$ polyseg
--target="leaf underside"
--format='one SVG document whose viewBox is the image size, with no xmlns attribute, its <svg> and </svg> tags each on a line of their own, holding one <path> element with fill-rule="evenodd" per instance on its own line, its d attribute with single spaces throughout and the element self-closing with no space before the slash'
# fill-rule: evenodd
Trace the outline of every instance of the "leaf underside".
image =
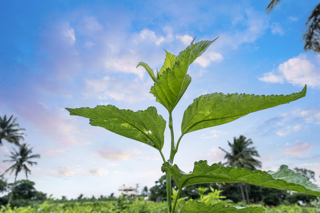
<svg viewBox="0 0 320 213">
<path fill-rule="evenodd" d="M 112 105 L 102 106 L 104 105 L 99 105 L 94 108 L 85 107 L 73 109 L 69 108 L 65 108 L 70 112 L 70 115 L 75 115 L 85 117 L 90 119 L 90 124 L 93 126 L 99 126 L 122 136 L 142 142 L 155 148 L 161 150 L 164 144 L 164 133 L 166 125 L 166 121 L 161 117 L 163 116 L 157 114 L 157 111 L 155 107 L 150 107 L 144 111 L 140 110 L 136 112 L 130 110 L 120 109 Z"/>
<path fill-rule="evenodd" d="M 224 167 L 221 163 L 216 163 L 209 166 L 206 161 L 199 161 L 194 163 L 194 168 L 192 172 L 188 174 L 185 173 L 180 170 L 177 165 L 173 166 L 166 161 L 162 166 L 162 172 L 166 171 L 172 174 L 175 182 L 178 187 L 182 188 L 190 185 L 206 183 L 219 183 L 223 182 L 228 183 L 233 183 L 240 182 L 260 186 L 273 188 L 283 190 L 294 191 L 302 193 L 320 196 L 320 188 L 316 185 L 311 182 L 305 177 L 287 168 L 289 167 L 283 164 L 277 172 L 267 172 L 258 170 L 252 171 L 248 169 L 244 168 L 236 167 Z"/>
<path fill-rule="evenodd" d="M 212 205 L 207 205 L 204 203 L 193 200 L 194 201 L 190 201 L 182 207 L 180 213 L 195 213 L 193 212 L 210 213 L 214 212 L 225 213 L 241 212 L 250 213 L 261 213 L 265 212 L 265 209 L 262 207 L 250 207 L 242 209 L 238 209 L 234 207 L 229 206 L 225 207 L 224 204 L 220 203 L 219 203 Z"/>
<path fill-rule="evenodd" d="M 202 55 L 205 51 L 217 38 L 215 40 L 209 41 L 201 41 L 193 45 L 194 39 L 191 43 L 186 49 L 180 52 L 178 56 L 173 59 L 173 55 L 166 51 L 166 57 L 164 66 L 160 70 L 157 80 L 152 87 L 150 92 L 156 97 L 157 102 L 161 103 L 169 112 L 172 112 L 175 107 L 188 87 L 191 81 L 191 77 L 187 73 L 189 65 L 198 57 Z"/>
<path fill-rule="evenodd" d="M 137 66 L 136 68 L 140 66 L 144 67 L 154 82 L 156 81 L 156 76 L 155 78 L 154 72 L 149 66 L 149 65 L 143 62 L 140 62 Z"/>
<path fill-rule="evenodd" d="M 306 95 L 307 86 L 305 86 L 301 92 L 288 95 L 271 95 L 267 96 L 263 95 L 237 94 L 239 93 L 231 94 L 215 93 L 211 94 L 203 95 L 193 100 L 195 101 L 186 109 L 184 113 L 182 122 L 181 127 L 182 134 L 185 134 L 194 131 L 227 123 L 233 121 L 250 113 L 269 108 L 294 101 L 303 97 Z"/>
</svg>

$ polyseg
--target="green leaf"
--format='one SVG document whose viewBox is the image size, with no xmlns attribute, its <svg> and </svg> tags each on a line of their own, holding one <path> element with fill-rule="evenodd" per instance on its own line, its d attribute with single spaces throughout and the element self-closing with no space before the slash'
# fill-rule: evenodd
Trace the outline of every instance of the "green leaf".
<svg viewBox="0 0 320 213">
<path fill-rule="evenodd" d="M 262 207 L 249 207 L 241 209 L 238 209 L 234 207 L 229 206 L 225 207 L 225 205 L 221 203 L 219 203 L 212 205 L 207 205 L 204 203 L 200 202 L 193 200 L 195 201 L 190 201 L 181 208 L 180 213 L 195 213 L 193 212 L 210 213 L 214 212 L 225 213 L 241 212 L 250 213 L 261 213 L 265 212 L 265 209 Z"/>
<path fill-rule="evenodd" d="M 164 64 L 161 68 L 159 72 L 159 78 L 161 74 L 168 68 L 170 68 L 170 70 L 173 66 L 175 62 L 175 55 L 174 55 L 170 53 L 165 50 L 166 54 L 166 56 Z"/>
<path fill-rule="evenodd" d="M 288 95 L 272 95 L 268 96 L 262 95 L 236 94 L 227 94 L 217 93 L 202 95 L 194 100 L 194 102 L 185 110 L 181 126 L 182 135 L 183 134 L 198 130 L 223 124 L 233 121 L 250 113 L 261 110 L 273 107 L 294 101 L 303 97 L 306 95 L 307 86 L 305 86 L 301 92 Z"/>
<path fill-rule="evenodd" d="M 85 107 L 73 109 L 69 108 L 65 108 L 70 112 L 70 115 L 76 115 L 88 118 L 90 118 L 90 124 L 93 126 L 99 126 L 104 128 L 110 131 L 128 138 L 136 140 L 142 142 L 155 148 L 161 150 L 164 144 L 164 133 L 166 125 L 166 121 L 161 117 L 163 116 L 157 114 L 157 111 L 155 107 L 149 107 L 147 110 L 134 112 L 130 110 L 120 109 L 112 105 L 102 106 L 104 105 L 99 105 L 94 108 Z"/>
<path fill-rule="evenodd" d="M 154 72 L 149 66 L 149 65 L 143 62 L 140 62 L 137 66 L 136 68 L 140 66 L 144 67 L 150 76 L 153 80 L 155 82 L 157 80 L 154 74 Z"/>
<path fill-rule="evenodd" d="M 244 168 L 236 167 L 224 167 L 221 162 L 213 164 L 209 166 L 206 161 L 199 161 L 194 163 L 194 168 L 192 172 L 188 174 L 185 173 L 180 170 L 177 165 L 172 166 L 169 162 L 165 162 L 162 166 L 162 171 L 165 171 L 171 173 L 177 186 L 182 188 L 190 185 L 206 183 L 216 183 L 225 182 L 232 183 L 241 182 L 259 186 L 261 186 L 284 190 L 294 191 L 302 193 L 320 196 L 320 188 L 316 185 L 311 182 L 305 177 L 287 168 L 289 167 L 283 164 L 277 172 L 267 172 L 258 170 L 252 171 L 248 169 Z"/>
<path fill-rule="evenodd" d="M 166 60 L 162 70 L 160 70 L 159 77 L 152 88 L 150 92 L 155 96 L 157 101 L 163 105 L 171 113 L 175 107 L 188 87 L 191 81 L 191 77 L 187 73 L 189 65 L 198 57 L 202 55 L 205 51 L 217 38 L 212 41 L 201 41 L 193 45 L 194 39 L 191 43 L 186 49 L 182 51 L 172 61 L 172 55 L 169 53 L 167 53 Z M 170 68 L 170 67 L 174 61 L 174 65 Z"/>
</svg>

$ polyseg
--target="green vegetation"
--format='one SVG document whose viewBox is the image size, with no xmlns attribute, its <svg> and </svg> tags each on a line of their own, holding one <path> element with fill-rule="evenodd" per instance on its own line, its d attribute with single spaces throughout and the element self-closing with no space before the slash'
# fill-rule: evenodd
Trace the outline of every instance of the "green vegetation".
<svg viewBox="0 0 320 213">
<path fill-rule="evenodd" d="M 122 136 L 133 139 L 146 144 L 158 150 L 163 160 L 162 171 L 166 173 L 166 190 L 167 212 L 172 213 L 176 212 L 176 207 L 179 203 L 181 193 L 185 187 L 197 184 L 214 183 L 243 183 L 283 190 L 288 190 L 313 195 L 320 196 L 320 189 L 299 173 L 291 170 L 283 164 L 277 172 L 255 170 L 247 164 L 242 167 L 226 167 L 220 163 L 209 165 L 204 161 L 195 162 L 193 171 L 189 173 L 184 173 L 173 162 L 183 136 L 191 132 L 224 124 L 240 118 L 250 113 L 288 103 L 306 96 L 307 85 L 300 92 L 289 95 L 276 95 L 264 96 L 244 94 L 230 94 L 214 93 L 200 96 L 185 110 L 181 125 L 181 135 L 176 143 L 174 137 L 172 113 L 191 82 L 191 78 L 187 73 L 189 65 L 193 63 L 195 59 L 203 54 L 217 38 L 211 41 L 201 41 L 194 44 L 194 39 L 188 47 L 176 56 L 166 51 L 166 56 L 164 64 L 161 69 L 154 74 L 153 70 L 143 61 L 137 65 L 144 67 L 154 82 L 150 92 L 155 96 L 156 100 L 167 109 L 169 116 L 168 124 L 171 134 L 171 149 L 169 158 L 165 158 L 162 152 L 166 122 L 161 115 L 158 115 L 156 107 L 152 107 L 134 112 L 130 110 L 120 109 L 112 105 L 99 105 L 94 108 L 84 107 L 74 109 L 65 108 L 73 115 L 89 118 L 91 126 L 99 126 Z M 224 207 L 219 204 L 209 205 L 195 201 L 189 201 L 181 207 L 181 212 L 190 212 L 192 208 L 199 212 L 213 211 L 224 208 L 228 211 L 237 211 L 231 207 Z M 264 208 L 258 207 L 253 208 L 249 207 L 238 211 L 243 212 L 264 212 Z M 172 176 L 177 187 L 172 195 Z M 258 166 L 254 162 L 251 166 Z"/>
</svg>

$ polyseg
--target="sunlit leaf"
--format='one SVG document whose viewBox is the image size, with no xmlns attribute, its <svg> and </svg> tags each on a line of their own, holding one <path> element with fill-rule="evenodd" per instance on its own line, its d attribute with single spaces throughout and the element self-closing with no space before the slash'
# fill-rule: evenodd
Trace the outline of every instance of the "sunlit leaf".
<svg viewBox="0 0 320 213">
<path fill-rule="evenodd" d="M 191 77 L 187 73 L 189 65 L 198 57 L 202 55 L 205 51 L 216 39 L 211 41 L 201 41 L 195 44 L 193 39 L 190 45 L 177 56 L 172 61 L 172 55 L 167 55 L 170 53 L 167 53 L 165 64 L 165 70 L 161 70 L 161 75 L 159 72 L 159 77 L 152 88 L 150 92 L 155 96 L 157 101 L 163 105 L 171 113 L 175 107 L 188 87 L 191 81 Z M 174 61 L 174 64 L 171 69 L 170 67 Z"/>
<path fill-rule="evenodd" d="M 196 213 L 194 212 L 209 213 L 215 212 L 224 213 L 231 213 L 235 212 L 244 213 L 261 213 L 265 212 L 265 209 L 262 207 L 249 207 L 241 209 L 238 209 L 234 207 L 228 206 L 223 205 L 225 204 L 219 203 L 211 205 L 207 205 L 204 203 L 193 200 L 194 201 L 190 201 L 181 208 L 180 213 Z"/>
<path fill-rule="evenodd" d="M 320 196 L 320 188 L 316 185 L 311 182 L 305 177 L 287 168 L 289 167 L 283 164 L 277 172 L 267 172 L 258 170 L 252 171 L 248 169 L 244 168 L 236 167 L 225 167 L 220 163 L 216 163 L 209 166 L 206 161 L 199 161 L 194 163 L 194 168 L 192 172 L 188 174 L 185 173 L 180 170 L 177 165 L 172 166 L 170 163 L 166 162 L 162 165 L 162 171 L 165 171 L 171 173 L 177 186 L 181 188 L 191 185 L 197 184 L 208 183 L 234 183 L 241 182 L 259 186 L 268 187 L 283 190 L 295 191 L 297 192 L 319 196 Z"/>
<path fill-rule="evenodd" d="M 149 66 L 149 65 L 143 62 L 140 62 L 137 66 L 136 68 L 140 66 L 144 67 L 150 76 L 153 80 L 155 82 L 157 80 L 154 74 L 154 72 Z"/>
<path fill-rule="evenodd" d="M 182 135 L 183 134 L 198 130 L 223 124 L 233 121 L 250 113 L 269 108 L 294 101 L 303 97 L 306 95 L 307 86 L 305 86 L 301 92 L 288 95 L 271 95 L 267 96 L 263 95 L 237 94 L 227 94 L 217 93 L 202 95 L 194 100 L 194 102 L 185 110 L 181 126 Z"/>
<path fill-rule="evenodd" d="M 99 105 L 94 108 L 85 107 L 79 108 L 74 109 L 66 108 L 70 113 L 70 115 L 75 115 L 85 117 L 90 119 L 90 124 L 93 126 L 99 126 L 117 134 L 142 142 L 155 148 L 161 150 L 164 144 L 164 134 L 166 123 L 162 116 L 157 114 L 157 111 L 155 107 L 150 107 L 146 110 L 142 111 L 140 110 L 136 112 L 130 110 L 120 109 L 112 105 L 102 106 L 104 105 Z"/>
<path fill-rule="evenodd" d="M 168 68 L 170 68 L 171 69 L 175 63 L 175 55 L 174 55 L 170 53 L 165 50 L 166 54 L 166 56 L 164 64 L 161 68 L 159 72 L 159 78 L 161 74 Z"/>
</svg>

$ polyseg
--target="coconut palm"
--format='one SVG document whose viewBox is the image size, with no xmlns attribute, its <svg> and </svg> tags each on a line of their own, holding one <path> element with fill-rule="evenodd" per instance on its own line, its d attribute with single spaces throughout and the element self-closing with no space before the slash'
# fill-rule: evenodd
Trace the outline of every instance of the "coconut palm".
<svg viewBox="0 0 320 213">
<path fill-rule="evenodd" d="M 19 129 L 13 128 L 17 126 L 19 127 L 19 124 L 15 124 L 15 122 L 17 118 L 14 119 L 10 125 L 11 118 L 12 120 L 13 114 L 8 121 L 6 115 L 4 115 L 3 120 L 0 115 L 0 145 L 4 145 L 2 143 L 2 139 L 4 139 L 10 143 L 20 146 L 19 141 L 21 139 L 25 140 L 24 139 L 23 137 L 24 133 L 17 133 L 21 130 L 26 130 L 22 128 Z"/>
<path fill-rule="evenodd" d="M 232 145 L 228 140 L 228 145 L 232 148 L 230 153 L 219 147 L 220 149 L 226 153 L 224 159 L 228 159 L 226 160 L 228 161 L 223 164 L 226 165 L 234 167 L 239 167 L 246 168 L 252 170 L 256 170 L 256 166 L 257 167 L 261 168 L 261 163 L 260 161 L 253 158 L 252 156 L 260 157 L 258 153 L 255 149 L 255 147 L 248 147 L 253 144 L 252 140 L 250 139 L 246 140 L 246 137 L 242 135 L 241 134 L 239 138 L 234 137 L 234 141 Z M 248 204 L 250 204 L 247 187 L 247 185 L 245 182 L 245 187 Z M 240 183 L 240 188 L 242 195 L 242 197 L 245 204 L 245 200 L 242 187 L 242 183 Z"/>
<path fill-rule="evenodd" d="M 26 176 L 28 179 L 28 171 L 31 175 L 31 172 L 25 163 L 26 163 L 32 166 L 33 164 L 37 165 L 37 162 L 28 161 L 30 160 L 28 159 L 36 158 L 40 158 L 40 155 L 38 154 L 29 156 L 32 152 L 32 148 L 30 149 L 28 149 L 26 144 L 23 144 L 19 147 L 20 149 L 18 153 L 14 148 L 15 153 L 11 152 L 12 155 L 10 156 L 11 160 L 5 160 L 2 162 L 7 162 L 7 161 L 11 162 L 15 162 L 15 164 L 13 165 L 2 174 L 4 174 L 10 170 L 11 168 L 11 171 L 10 176 L 14 170 L 15 172 L 15 177 L 14 184 L 12 185 L 12 189 L 11 192 L 8 202 L 9 205 L 11 199 L 15 184 L 18 173 L 24 169 L 25 171 Z"/>
<path fill-rule="evenodd" d="M 305 25 L 309 28 L 307 30 L 303 37 L 304 40 L 305 38 L 305 43 L 304 50 L 311 50 L 317 53 L 320 53 L 320 2 L 314 9 L 308 19 Z M 266 9 L 268 12 L 266 13 L 270 13 L 274 8 L 280 1 L 281 0 L 271 0 L 269 4 Z"/>
</svg>

